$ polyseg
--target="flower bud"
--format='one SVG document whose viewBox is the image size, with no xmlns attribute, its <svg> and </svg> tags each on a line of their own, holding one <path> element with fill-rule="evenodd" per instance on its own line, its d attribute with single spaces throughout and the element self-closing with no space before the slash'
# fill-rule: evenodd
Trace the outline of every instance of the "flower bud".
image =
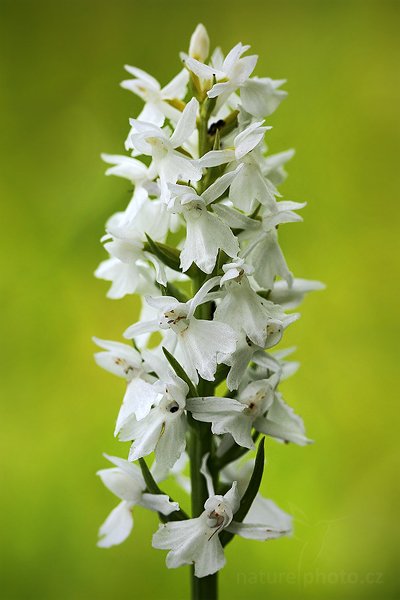
<svg viewBox="0 0 400 600">
<path fill-rule="evenodd" d="M 203 62 L 207 59 L 209 52 L 209 39 L 208 34 L 203 24 L 199 23 L 197 26 L 191 37 L 189 49 L 189 54 L 191 57 Z"/>
</svg>

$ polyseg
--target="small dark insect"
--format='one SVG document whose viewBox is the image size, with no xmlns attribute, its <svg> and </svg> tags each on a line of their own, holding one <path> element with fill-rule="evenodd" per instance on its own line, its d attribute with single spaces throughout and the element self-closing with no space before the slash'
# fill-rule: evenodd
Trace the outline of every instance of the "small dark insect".
<svg viewBox="0 0 400 600">
<path fill-rule="evenodd" d="M 208 130 L 208 134 L 211 135 L 215 135 L 218 130 L 223 129 L 221 128 L 225 125 L 225 121 L 222 119 L 221 119 L 216 122 L 211 124 L 211 125 Z"/>
</svg>

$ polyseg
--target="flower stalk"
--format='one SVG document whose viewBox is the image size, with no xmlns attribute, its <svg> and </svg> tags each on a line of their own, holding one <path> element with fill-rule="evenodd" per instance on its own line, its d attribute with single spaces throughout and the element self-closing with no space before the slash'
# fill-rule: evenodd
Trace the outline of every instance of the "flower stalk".
<svg viewBox="0 0 400 600">
<path fill-rule="evenodd" d="M 198 26 L 191 38 L 188 53 L 181 53 L 182 71 L 163 87 L 149 74 L 135 67 L 125 67 L 132 77 L 121 85 L 141 98 L 145 104 L 138 118 L 130 119 L 130 130 L 124 146 L 132 155 L 102 155 L 110 165 L 106 173 L 129 179 L 135 190 L 127 208 L 108 219 L 103 243 L 110 257 L 99 265 L 95 275 L 112 283 L 107 295 L 114 299 L 137 293 L 142 299 L 141 317 L 123 332 L 130 344 L 94 338 L 101 350 L 94 355 L 98 365 L 125 380 L 126 388 L 113 434 L 130 445 L 127 458 L 106 456 L 114 467 L 98 471 L 104 485 L 121 500 L 100 528 L 99 546 L 108 547 L 123 542 L 132 531 L 134 506 L 141 505 L 157 514 L 161 523 L 152 540 L 153 548 L 167 550 L 166 567 L 190 566 L 192 600 L 217 600 L 217 577 L 226 560 L 223 548 L 237 536 L 264 541 L 291 534 L 292 518 L 259 492 L 264 472 L 264 436 L 283 442 L 308 445 L 303 421 L 285 402 L 279 390 L 280 382 L 295 372 L 298 363 L 286 359 L 292 351 L 275 349 L 299 314 L 294 312 L 307 292 L 323 287 L 317 282 L 292 277 L 278 242 L 278 226 L 302 220 L 297 212 L 306 205 L 281 199 L 278 187 L 286 177 L 284 166 L 292 152 L 269 155 L 264 141 L 270 127 L 263 121 L 276 109 L 287 93 L 280 89 L 284 81 L 252 76 L 258 57 L 246 54 L 250 47 L 237 44 L 225 57 L 218 48 L 210 55 L 209 37 L 203 25 Z M 186 514 L 166 491 L 172 477 L 190 497 L 191 515 Z"/>
</svg>

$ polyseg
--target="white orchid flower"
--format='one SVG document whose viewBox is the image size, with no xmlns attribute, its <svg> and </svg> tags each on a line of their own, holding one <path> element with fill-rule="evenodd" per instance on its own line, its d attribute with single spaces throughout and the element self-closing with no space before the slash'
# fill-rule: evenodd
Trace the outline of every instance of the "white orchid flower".
<svg viewBox="0 0 400 600">
<path fill-rule="evenodd" d="M 295 278 L 292 281 L 290 286 L 283 280 L 275 281 L 269 297 L 270 300 L 282 306 L 286 310 L 297 308 L 302 301 L 307 293 L 325 289 L 325 285 L 318 281 Z"/>
<path fill-rule="evenodd" d="M 129 180 L 134 186 L 134 190 L 133 195 L 124 213 L 127 222 L 135 217 L 143 203 L 149 199 L 149 194 L 159 196 L 159 189 L 157 184 L 153 182 L 147 166 L 141 161 L 131 157 L 123 155 L 113 155 L 103 153 L 101 156 L 106 163 L 113 165 L 106 170 L 106 175 L 114 175 Z"/>
<path fill-rule="evenodd" d="M 302 446 L 312 442 L 305 436 L 304 422 L 283 400 L 281 394 L 276 391 L 276 387 L 279 382 L 279 374 L 274 374 L 268 379 L 253 381 L 240 391 L 236 398 L 201 397 L 188 399 L 187 406 L 196 420 L 212 423 L 212 432 L 219 435 L 229 433 L 238 445 L 248 448 L 253 449 L 254 445 L 251 435 L 252 428 L 260 432 L 285 442 L 292 442 Z"/>
<path fill-rule="evenodd" d="M 301 316 L 297 313 L 285 315 L 284 321 L 271 319 L 266 326 L 266 341 L 263 348 L 255 344 L 242 332 L 239 336 L 236 349 L 232 354 L 222 357 L 221 362 L 231 367 L 227 377 L 227 385 L 229 390 L 237 390 L 245 374 L 248 365 L 255 355 L 261 353 L 265 350 L 277 345 L 281 340 L 284 332 L 286 328 Z"/>
<path fill-rule="evenodd" d="M 142 347 L 141 354 L 143 361 L 141 371 L 137 371 L 137 376 L 131 379 L 128 383 L 121 407 L 117 418 L 114 435 L 117 436 L 128 419 L 133 416 L 135 419 L 140 420 L 146 417 L 154 406 L 159 402 L 161 393 L 163 389 L 158 380 L 167 381 L 171 379 L 170 367 L 160 349 L 158 353 L 156 348 L 151 351 Z"/>
<path fill-rule="evenodd" d="M 115 213 L 108 221 L 106 225 L 107 234 L 102 240 L 113 238 L 121 240 L 132 247 L 136 247 L 142 249 L 146 239 L 146 234 L 150 236 L 154 241 L 164 241 L 168 231 L 169 220 L 169 216 L 164 203 L 160 200 L 151 200 L 145 199 L 138 204 L 135 212 L 129 220 L 124 212 Z M 128 256 L 124 255 L 122 249 L 119 253 L 121 261 L 129 257 L 130 249 L 127 248 Z M 117 257 L 117 251 L 113 254 Z M 106 246 L 107 250 L 110 247 Z"/>
<path fill-rule="evenodd" d="M 253 270 L 244 264 L 243 258 L 231 263 L 227 263 L 222 267 L 225 274 L 221 279 L 220 284 L 225 292 L 223 298 L 217 306 L 214 317 L 217 321 L 221 321 L 229 325 L 238 333 L 242 332 L 255 344 L 261 347 L 265 347 L 268 334 L 267 327 L 269 323 L 279 321 L 283 322 L 286 316 L 280 306 L 262 298 L 252 287 L 247 276 Z M 241 319 L 236 318 L 241 313 Z"/>
<path fill-rule="evenodd" d="M 283 335 L 284 330 L 300 316 L 296 313 L 286 315 L 280 306 L 264 299 L 256 293 L 250 284 L 247 275 L 253 274 L 253 268 L 245 264 L 243 259 L 239 259 L 222 267 L 225 273 L 220 281 L 220 285 L 224 285 L 226 291 L 216 309 L 214 314 L 214 318 L 230 325 L 238 335 L 238 340 L 235 352 L 222 358 L 221 362 L 231 367 L 227 377 L 228 389 L 233 390 L 238 388 L 250 361 L 254 360 L 255 355 L 265 355 L 264 350 L 272 347 L 279 343 Z M 239 309 L 244 318 L 234 320 Z M 215 293 L 217 301 L 221 299 L 221 294 Z"/>
<path fill-rule="evenodd" d="M 178 150 L 188 140 L 195 130 L 196 124 L 196 118 L 199 106 L 198 101 L 193 97 L 183 111 L 172 134 L 168 128 L 162 129 L 158 126 L 135 119 L 130 120 L 133 132 L 129 137 L 128 149 L 132 148 L 138 153 L 152 157 L 152 162 L 149 169 L 150 174 L 153 178 L 159 175 L 162 199 L 167 202 L 169 197 L 168 190 L 168 183 L 175 183 L 179 180 L 189 181 L 198 181 L 202 175 L 202 168 L 192 159 Z"/>
<path fill-rule="evenodd" d="M 229 530 L 233 517 L 239 506 L 239 497 L 235 481 L 230 490 L 223 496 L 212 493 L 204 505 L 204 511 L 199 517 L 187 520 L 170 522 L 160 526 L 158 530 L 153 536 L 152 544 L 154 548 L 171 550 L 167 556 L 166 563 L 169 568 L 176 568 L 183 565 L 194 564 L 195 575 L 200 578 L 214 573 L 224 567 L 226 561 L 222 545 L 219 539 L 219 534 L 225 529 Z"/>
<path fill-rule="evenodd" d="M 263 126 L 262 122 L 251 123 L 235 136 L 232 147 L 228 146 L 223 149 L 210 151 L 199 159 L 199 164 L 204 167 L 213 167 L 228 163 L 239 164 L 242 168 L 232 183 L 229 193 L 229 198 L 235 207 L 245 212 L 249 213 L 253 211 L 256 201 L 269 207 L 274 207 L 275 197 L 280 195 L 276 188 L 264 175 L 262 171 L 263 158 L 261 154 L 261 148 L 265 132 L 272 128 Z"/>
<path fill-rule="evenodd" d="M 128 382 L 134 378 L 142 375 L 144 371 L 142 358 L 140 354 L 133 346 L 126 344 L 109 340 L 103 340 L 93 336 L 93 340 L 103 351 L 95 353 L 94 357 L 97 364 L 104 369 L 117 376 L 123 378 Z"/>
<path fill-rule="evenodd" d="M 251 434 L 252 428 L 255 427 L 255 422 L 267 412 L 273 403 L 275 388 L 280 378 L 275 375 L 268 379 L 255 381 L 248 384 L 236 399 L 217 397 L 204 397 L 190 398 L 186 404 L 194 419 L 212 424 L 212 432 L 218 435 L 229 433 L 238 445 L 251 449 L 255 447 Z"/>
<path fill-rule="evenodd" d="M 297 348 L 291 347 L 269 353 L 265 351 L 259 350 L 254 353 L 252 357 L 251 362 L 243 376 L 240 385 L 240 389 L 252 381 L 269 378 L 273 374 L 277 373 L 280 382 L 290 377 L 298 371 L 300 364 L 298 361 L 286 360 L 287 357 L 293 353 Z"/>
<path fill-rule="evenodd" d="M 117 433 L 121 441 L 133 441 L 129 455 L 129 460 L 133 461 L 148 455 L 154 451 L 156 460 L 156 472 L 163 475 L 174 465 L 184 451 L 186 443 L 186 431 L 187 427 L 185 414 L 186 398 L 188 391 L 188 385 L 172 373 L 168 382 L 156 381 L 150 388 L 142 400 L 148 404 L 149 399 L 152 403 L 148 408 L 147 414 L 139 419 L 135 409 L 130 413 L 126 411 L 118 426 Z"/>
<path fill-rule="evenodd" d="M 145 418 L 149 413 L 151 409 L 159 399 L 159 390 L 155 388 L 155 384 L 156 378 L 146 373 L 141 376 L 136 377 L 128 383 L 121 407 L 119 411 L 114 432 L 114 435 L 117 436 L 126 420 L 132 416 L 139 420 Z"/>
<path fill-rule="evenodd" d="M 246 80 L 240 87 L 240 101 L 246 112 L 257 118 L 263 118 L 268 116 L 276 110 L 282 101 L 288 94 L 284 91 L 279 89 L 287 80 L 274 80 L 268 77 L 264 78 L 253 77 Z"/>
<path fill-rule="evenodd" d="M 308 439 L 305 434 L 305 427 L 302 418 L 294 412 L 293 408 L 285 403 L 281 393 L 275 391 L 273 402 L 264 418 L 260 417 L 255 421 L 254 426 L 256 430 L 283 442 L 287 443 L 291 442 L 301 446 L 311 444 L 312 440 Z"/>
<path fill-rule="evenodd" d="M 125 213 L 116 213 L 109 220 L 106 227 L 108 233 L 103 237 L 104 245 L 111 258 L 101 263 L 95 273 L 96 277 L 107 280 L 112 281 L 112 286 L 107 295 L 111 298 L 121 298 L 125 295 L 140 291 L 144 293 L 151 293 L 155 290 L 153 273 L 149 269 L 149 262 L 155 270 L 157 283 L 166 284 L 166 275 L 164 266 L 153 254 L 144 251 L 144 244 L 146 240 L 146 233 L 156 241 L 163 241 L 168 230 L 168 215 L 164 203 L 159 200 L 152 201 L 144 199 L 137 206 L 134 215 L 127 219 Z"/>
<path fill-rule="evenodd" d="M 206 65 L 198 60 L 184 54 L 181 55 L 183 62 L 188 69 L 202 80 L 212 82 L 214 76 L 217 81 L 207 93 L 209 98 L 218 98 L 217 105 L 218 109 L 236 90 L 241 88 L 247 81 L 254 69 L 258 59 L 257 55 L 245 56 L 241 56 L 251 47 L 238 43 L 227 55 L 219 67 Z"/>
<path fill-rule="evenodd" d="M 135 293 L 140 294 L 149 294 L 154 293 L 157 289 L 154 284 L 154 277 L 150 266 L 138 264 L 134 261 L 126 263 L 116 258 L 111 258 L 101 262 L 94 274 L 97 278 L 112 282 L 111 286 L 106 294 L 109 299 L 121 299 L 126 295 Z"/>
<path fill-rule="evenodd" d="M 134 524 L 132 510 L 136 504 L 154 511 L 167 515 L 180 509 L 178 503 L 170 501 L 169 496 L 161 494 L 155 495 L 146 492 L 146 485 L 139 468 L 125 460 L 117 457 L 105 455 L 108 460 L 116 466 L 115 468 L 102 469 L 97 473 L 106 487 L 121 500 L 120 504 L 112 511 L 100 528 L 98 546 L 105 548 L 122 543 L 130 534 Z"/>
<path fill-rule="evenodd" d="M 169 568 L 175 568 L 187 564 L 193 564 L 195 576 L 200 578 L 215 573 L 225 565 L 226 561 L 222 545 L 218 535 L 225 530 L 245 538 L 259 540 L 274 539 L 291 533 L 291 518 L 277 507 L 273 502 L 260 497 L 250 510 L 243 523 L 235 522 L 234 516 L 240 505 L 240 499 L 244 491 L 242 482 L 233 481 L 231 488 L 223 495 L 216 495 L 211 478 L 206 465 L 208 454 L 203 457 L 201 472 L 206 479 L 209 497 L 204 506 L 204 511 L 199 517 L 183 521 L 176 521 L 161 525 L 153 537 L 152 547 L 171 550 L 167 556 L 166 563 Z"/>
<path fill-rule="evenodd" d="M 220 277 L 215 277 L 205 282 L 194 297 L 186 303 L 180 303 L 176 298 L 169 296 L 163 296 L 156 298 L 147 298 L 147 302 L 159 311 L 158 318 L 150 321 L 137 323 L 125 330 L 124 337 L 129 339 L 146 332 L 165 330 L 171 330 L 176 337 L 177 344 L 184 358 L 184 365 L 190 378 L 197 384 L 199 375 L 206 380 L 212 381 L 221 356 L 229 355 L 235 350 L 237 337 L 232 328 L 220 322 L 194 318 L 195 309 L 201 304 L 207 301 L 207 293 L 220 282 Z"/>
<path fill-rule="evenodd" d="M 93 338 L 98 345 L 106 351 L 95 353 L 95 359 L 98 365 L 110 372 L 125 379 L 127 383 L 127 387 L 117 419 L 114 436 L 118 434 L 128 417 L 134 415 L 138 420 L 144 418 L 149 413 L 152 406 L 159 398 L 159 392 L 153 385 L 157 380 L 155 373 L 159 375 L 160 371 L 164 374 L 168 371 L 161 371 L 159 362 L 155 358 L 154 354 L 143 351 L 142 355 L 134 348 L 126 344 Z"/>
<path fill-rule="evenodd" d="M 249 511 L 242 523 L 238 523 L 232 522 L 230 531 L 244 538 L 262 541 L 265 541 L 291 535 L 292 531 L 292 517 L 277 506 L 272 500 L 265 498 L 260 494 L 257 494 Z"/>
<path fill-rule="evenodd" d="M 181 70 L 167 85 L 162 88 L 159 83 L 154 77 L 142 70 L 133 66 L 125 65 L 125 69 L 135 78 L 122 81 L 121 86 L 139 96 L 145 102 L 145 106 L 137 118 L 141 121 L 151 123 L 157 126 L 162 126 L 166 117 L 176 123 L 179 119 L 182 112 L 174 106 L 174 100 L 184 98 L 189 77 L 185 69 Z"/>
<path fill-rule="evenodd" d="M 275 202 L 272 206 L 264 207 L 262 214 L 262 227 L 264 231 L 269 231 L 278 225 L 289 223 L 300 222 L 304 219 L 295 212 L 303 208 L 307 205 L 307 201 L 302 203 L 286 200 L 288 201 L 283 201 Z"/>
<path fill-rule="evenodd" d="M 239 251 L 239 242 L 225 222 L 207 208 L 212 202 L 221 197 L 234 180 L 241 167 L 222 176 L 199 196 L 192 187 L 181 185 L 168 185 L 171 193 L 170 211 L 182 214 L 186 222 L 186 238 L 180 255 L 181 265 L 183 272 L 187 271 L 194 262 L 205 273 L 211 273 L 215 265 L 218 252 L 221 248 L 229 257 L 236 257 Z"/>
<path fill-rule="evenodd" d="M 293 276 L 289 270 L 285 259 L 278 243 L 278 236 L 276 227 L 281 224 L 295 222 L 301 222 L 302 218 L 294 212 L 306 206 L 306 203 L 299 203 L 291 201 L 274 202 L 273 207 L 265 207 L 262 216 L 262 220 L 257 226 L 253 226 L 249 229 L 244 231 L 239 235 L 239 239 L 249 239 L 250 243 L 242 254 L 254 268 L 253 276 L 258 285 L 267 291 L 273 288 L 275 277 L 278 276 L 285 280 L 289 286 L 292 284 Z M 264 260 L 267 255 L 269 260 Z"/>
<path fill-rule="evenodd" d="M 123 155 L 115 155 L 103 153 L 100 155 L 104 162 L 113 165 L 106 170 L 106 175 L 112 175 L 127 179 L 133 184 L 141 186 L 149 181 L 148 168 L 143 162 L 135 158 Z"/>
<path fill-rule="evenodd" d="M 264 176 L 276 186 L 277 186 L 284 182 L 287 177 L 287 173 L 284 168 L 284 165 L 295 155 L 295 151 L 292 149 L 286 151 L 272 155 L 267 155 L 263 161 L 262 168 Z"/>
<path fill-rule="evenodd" d="M 254 266 L 254 271 L 253 276 L 256 282 L 265 290 L 272 290 L 275 279 L 278 276 L 285 280 L 290 287 L 294 277 L 289 269 L 285 258 L 279 245 L 277 230 L 273 228 L 260 236 L 255 244 L 247 254 L 247 259 L 250 264 Z M 265 256 L 268 256 L 268 261 L 264 260 Z"/>
<path fill-rule="evenodd" d="M 229 198 L 235 207 L 246 213 L 252 213 L 258 202 L 268 207 L 272 207 L 275 202 L 275 197 L 281 196 L 276 188 L 262 173 L 257 156 L 257 152 L 253 150 L 243 157 L 240 162 L 243 166 L 239 174 L 235 179 L 230 188 L 229 194 Z"/>
</svg>

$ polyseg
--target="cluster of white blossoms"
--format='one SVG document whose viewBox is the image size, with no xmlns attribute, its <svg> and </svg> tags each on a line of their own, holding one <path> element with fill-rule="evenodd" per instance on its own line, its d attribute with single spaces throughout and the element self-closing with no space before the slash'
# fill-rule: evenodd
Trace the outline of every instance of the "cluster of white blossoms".
<svg viewBox="0 0 400 600">
<path fill-rule="evenodd" d="M 125 67 L 131 77 L 121 84 L 145 102 L 139 117 L 131 120 L 125 147 L 129 155 L 102 155 L 110 166 L 106 172 L 129 180 L 134 193 L 125 211 L 116 213 L 107 221 L 104 247 L 110 256 L 96 270 L 96 276 L 111 282 L 107 297 L 117 299 L 133 293 L 144 298 L 140 320 L 125 329 L 126 343 L 95 339 L 102 350 L 95 355 L 97 364 L 126 381 L 126 390 L 116 422 L 115 436 L 131 445 L 126 459 L 106 456 L 114 467 L 98 471 L 104 485 L 121 500 L 100 528 L 100 546 L 107 547 L 125 541 L 133 526 L 132 507 L 140 505 L 158 513 L 162 522 L 152 541 L 153 547 L 168 550 L 167 567 L 194 565 L 195 576 L 201 578 L 219 571 L 225 563 L 224 546 L 236 535 L 263 541 L 291 534 L 291 517 L 258 493 L 264 466 L 264 436 L 301 445 L 309 444 L 302 419 L 286 404 L 278 390 L 280 382 L 295 372 L 299 364 L 286 360 L 291 350 L 271 350 L 280 342 L 286 328 L 300 316 L 294 312 L 306 293 L 321 287 L 318 282 L 293 278 L 279 245 L 278 226 L 302 220 L 298 213 L 306 204 L 282 199 L 277 187 L 285 178 L 284 164 L 292 157 L 292 150 L 269 156 L 265 140 L 269 128 L 264 121 L 287 95 L 281 88 L 284 81 L 252 76 L 258 56 L 246 54 L 250 47 L 239 43 L 225 56 L 218 47 L 209 57 L 209 38 L 202 24 L 193 32 L 188 53 L 181 53 L 182 70 L 163 88 L 154 77 L 135 67 Z M 173 477 L 192 500 L 191 518 L 159 486 Z M 255 460 L 247 456 L 259 443 Z M 144 457 L 153 457 L 150 469 Z"/>
</svg>

